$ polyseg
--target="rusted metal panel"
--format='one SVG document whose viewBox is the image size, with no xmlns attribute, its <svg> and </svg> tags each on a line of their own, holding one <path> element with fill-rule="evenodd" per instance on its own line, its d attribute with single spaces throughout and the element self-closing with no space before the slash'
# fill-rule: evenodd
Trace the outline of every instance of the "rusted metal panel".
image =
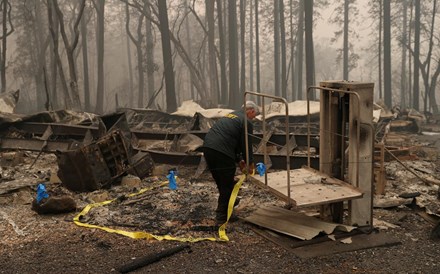
<svg viewBox="0 0 440 274">
<path fill-rule="evenodd" d="M 108 169 L 97 144 L 92 144 L 85 149 L 78 149 L 78 150 L 62 152 L 57 154 L 58 160 L 58 176 L 65 187 L 73 191 L 83 192 L 84 191 L 92 191 L 101 188 L 109 183 L 112 177 L 109 169 Z"/>
<path fill-rule="evenodd" d="M 138 139 L 155 140 L 173 140 L 177 136 L 185 134 L 192 134 L 197 136 L 203 140 L 207 132 L 208 131 L 187 131 L 169 132 L 137 130 L 138 129 L 131 129 L 131 133 Z M 284 146 L 285 144 L 286 138 L 285 134 L 277 134 L 275 133 L 270 137 L 269 142 L 280 146 Z M 301 134 L 290 134 L 295 137 L 295 139 L 298 146 L 307 146 L 307 135 Z M 310 145 L 318 150 L 319 148 L 319 135 L 312 135 L 310 140 L 311 144 Z M 255 133 L 254 135 L 250 136 L 250 138 L 254 144 L 258 144 L 264 136 L 260 133 Z"/>
<path fill-rule="evenodd" d="M 152 158 L 155 163 L 164 163 L 172 165 L 198 165 L 200 161 L 201 154 L 191 154 L 180 152 L 168 152 L 156 150 L 146 149 L 150 154 Z M 286 157 L 281 155 L 269 155 L 272 163 L 271 169 L 286 169 Z M 307 165 L 307 156 L 296 156 L 291 155 L 290 166 L 292 169 L 297 168 Z M 311 168 L 319 168 L 319 157 L 311 157 Z M 264 155 L 260 154 L 254 153 L 254 162 L 263 162 Z"/>
<path fill-rule="evenodd" d="M 71 141 L 53 141 L 47 140 L 47 141 L 36 139 L 29 139 L 7 138 L 0 138 L 0 150 L 24 150 L 35 151 L 50 152 L 52 153 L 58 151 L 67 151 L 75 144 Z"/>
<path fill-rule="evenodd" d="M 155 163 L 163 163 L 173 165 L 198 165 L 200 161 L 201 155 L 202 154 L 189 154 L 181 152 L 169 152 L 147 149 L 149 150 L 144 150 L 146 151 L 150 154 L 152 158 Z"/>
<path fill-rule="evenodd" d="M 149 159 L 149 155 L 136 156 L 139 158 L 131 165 L 133 161 L 131 158 L 131 148 L 120 130 L 115 130 L 104 136 L 96 142 L 78 149 L 59 153 L 57 154 L 59 168 L 58 175 L 65 187 L 71 190 L 80 192 L 87 191 L 91 191 L 109 186 L 127 172 L 129 171 L 133 172 L 141 178 L 150 174 L 153 168 L 151 158 Z"/>
<path fill-rule="evenodd" d="M 148 176 L 151 175 L 154 165 L 153 159 L 152 158 L 149 153 L 140 152 L 131 158 L 131 162 L 132 162 L 130 166 L 127 170 L 127 173 L 138 176 L 139 178 L 143 178 Z"/>
<path fill-rule="evenodd" d="M 138 139 L 155 140 L 173 140 L 176 136 L 180 137 L 178 136 L 185 134 L 192 134 L 204 139 L 205 135 L 206 135 L 207 131 L 177 131 L 169 132 L 153 130 L 148 131 L 144 130 L 131 129 L 131 133 Z"/>
<path fill-rule="evenodd" d="M 259 208 L 244 220 L 272 230 L 278 232 L 303 240 L 309 240 L 317 236 L 321 233 L 330 234 L 334 233 L 336 230 L 344 232 L 350 232 L 356 229 L 355 227 L 334 223 L 326 222 L 314 217 L 308 216 L 302 213 L 293 212 L 293 211 L 273 206 L 268 206 Z"/>
<path fill-rule="evenodd" d="M 42 135 L 50 125 L 53 135 L 59 136 L 82 137 L 86 135 L 87 131 L 90 131 L 95 138 L 98 138 L 99 136 L 97 127 L 84 126 L 78 125 L 73 125 L 49 123 L 25 122 L 20 123 L 13 124 L 13 127 L 25 133 L 30 133 L 34 135 Z"/>
</svg>

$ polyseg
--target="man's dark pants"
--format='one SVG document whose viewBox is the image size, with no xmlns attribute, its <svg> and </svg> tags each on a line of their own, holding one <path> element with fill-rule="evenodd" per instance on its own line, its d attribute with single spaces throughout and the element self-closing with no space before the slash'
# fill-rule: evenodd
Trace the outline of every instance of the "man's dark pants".
<svg viewBox="0 0 440 274">
<path fill-rule="evenodd" d="M 227 212 L 229 200 L 230 197 L 235 184 L 234 178 L 236 170 L 235 160 L 222 153 L 218 151 L 208 148 L 204 148 L 204 155 L 209 169 L 217 185 L 219 193 L 218 204 L 216 212 L 216 217 L 217 221 L 221 222 L 225 222 L 227 218 Z"/>
</svg>

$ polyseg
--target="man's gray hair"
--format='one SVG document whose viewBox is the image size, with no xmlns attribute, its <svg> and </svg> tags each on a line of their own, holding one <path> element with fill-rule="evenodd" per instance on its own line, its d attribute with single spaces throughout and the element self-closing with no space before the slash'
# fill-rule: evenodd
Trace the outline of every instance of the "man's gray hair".
<svg viewBox="0 0 440 274">
<path fill-rule="evenodd" d="M 255 102 L 251 101 L 246 101 L 246 109 L 250 109 L 250 108 L 255 110 L 256 114 L 259 115 L 260 113 L 260 109 L 259 107 Z"/>
</svg>

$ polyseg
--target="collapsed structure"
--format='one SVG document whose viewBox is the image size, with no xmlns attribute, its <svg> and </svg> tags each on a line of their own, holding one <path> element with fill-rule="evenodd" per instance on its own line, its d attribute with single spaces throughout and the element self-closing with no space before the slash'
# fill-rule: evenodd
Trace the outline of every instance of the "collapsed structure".
<svg viewBox="0 0 440 274">
<path fill-rule="evenodd" d="M 338 82 L 322 82 L 319 87 L 310 88 L 320 91 L 320 102 L 305 102 L 302 106 L 308 106 L 309 113 L 290 115 L 290 109 L 297 111 L 299 107 L 277 102 L 264 106 L 264 116 L 256 123 L 254 136 L 249 136 L 254 143 L 256 161 L 265 163 L 270 169 L 263 179 L 257 175 L 252 179 L 285 200 L 297 209 L 318 206 L 321 219 L 342 225 L 345 231 L 351 231 L 356 227 L 373 228 L 373 194 L 384 194 L 386 182 L 384 163 L 387 157 L 404 157 L 398 153 L 406 150 L 399 146 L 392 148 L 384 143 L 388 140 L 397 138 L 392 134 L 395 129 L 422 132 L 423 125 L 413 112 L 403 124 L 396 114 L 380 119 L 373 126 L 373 85 L 368 83 Z M 1 135 L 0 149 L 4 151 L 21 150 L 56 153 L 58 158 L 58 174 L 65 188 L 77 192 L 88 192 L 103 188 L 107 188 L 120 181 L 123 176 L 130 174 L 143 178 L 150 176 L 155 165 L 165 163 L 177 166 L 187 164 L 202 165 L 201 156 L 196 149 L 212 123 L 227 110 L 200 111 L 186 113 L 183 109 L 172 115 L 153 110 L 120 109 L 117 113 L 100 117 L 91 114 L 63 111 L 42 113 L 30 116 L 10 115 L 2 117 L 0 125 Z M 300 217 L 291 218 L 292 212 L 263 207 L 245 219 L 250 222 L 302 239 L 314 238 L 317 233 L 303 235 L 304 229 L 298 233 Z M 283 228 L 270 226 L 280 220 L 291 220 Z M 317 225 L 319 234 L 325 223 L 316 224 L 308 218 L 305 223 Z M 349 215 L 344 217 L 347 208 Z"/>
</svg>

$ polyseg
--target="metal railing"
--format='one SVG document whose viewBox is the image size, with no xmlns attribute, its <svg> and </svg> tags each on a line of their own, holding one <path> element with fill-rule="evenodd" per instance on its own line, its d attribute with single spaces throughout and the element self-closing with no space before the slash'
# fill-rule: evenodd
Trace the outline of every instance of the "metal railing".
<svg viewBox="0 0 440 274">
<path fill-rule="evenodd" d="M 287 181 L 287 189 L 288 203 L 291 204 L 290 183 L 290 148 L 289 139 L 290 135 L 289 130 L 289 116 L 288 103 L 285 98 L 264 94 L 248 91 L 244 92 L 244 102 L 243 107 L 245 115 L 245 121 L 244 125 L 245 129 L 245 135 L 246 157 L 246 163 L 249 164 L 249 153 L 248 146 L 249 142 L 247 133 L 248 129 L 246 111 L 246 101 L 247 95 L 253 95 L 258 97 L 262 97 L 261 100 L 261 106 L 260 104 L 262 119 L 263 139 L 264 141 L 264 135 L 266 131 L 264 100 L 266 98 L 270 98 L 284 103 L 285 107 L 285 116 L 286 146 L 286 159 Z M 267 158 L 266 144 L 264 144 L 264 162 Z M 267 173 L 265 173 L 265 183 L 267 186 Z"/>
</svg>

